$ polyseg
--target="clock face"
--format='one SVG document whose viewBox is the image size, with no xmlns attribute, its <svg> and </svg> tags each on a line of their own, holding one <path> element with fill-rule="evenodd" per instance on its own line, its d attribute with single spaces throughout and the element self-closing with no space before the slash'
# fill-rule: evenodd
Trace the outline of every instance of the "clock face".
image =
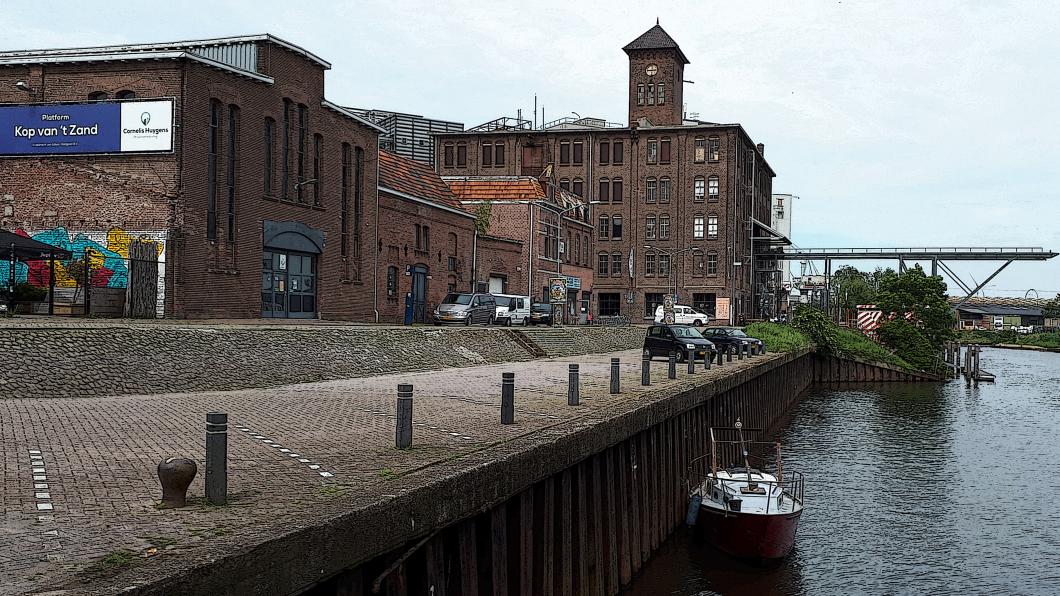
<svg viewBox="0 0 1060 596">
<path fill-rule="evenodd" d="M 654 64 L 649 64 L 651 65 L 648 65 L 645 71 L 648 76 L 652 76 L 656 75 L 658 71 L 658 67 Z"/>
</svg>

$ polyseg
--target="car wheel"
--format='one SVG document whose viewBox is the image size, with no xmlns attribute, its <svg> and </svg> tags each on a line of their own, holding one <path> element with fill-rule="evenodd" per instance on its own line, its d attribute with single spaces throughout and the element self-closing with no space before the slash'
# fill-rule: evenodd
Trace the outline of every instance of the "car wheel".
<svg viewBox="0 0 1060 596">
<path fill-rule="evenodd" d="M 465 320 L 465 326 L 469 327 L 472 323 L 472 316 L 469 314 Z"/>
<path fill-rule="evenodd" d="M 503 324 L 507 327 L 511 327 L 512 325 L 512 321 L 511 317 L 507 317 L 509 318 L 505 319 L 505 324 Z"/>
<path fill-rule="evenodd" d="M 523 319 L 523 326 L 529 326 L 530 324 L 530 322 L 529 317 L 527 317 Z"/>
<path fill-rule="evenodd" d="M 685 362 L 686 354 L 684 350 L 678 350 L 676 355 L 676 359 L 678 363 L 682 363 Z"/>
<path fill-rule="evenodd" d="M 695 327 L 699 327 L 703 326 L 703 322 L 702 321 L 697 319 L 697 320 L 694 321 L 693 324 Z"/>
</svg>

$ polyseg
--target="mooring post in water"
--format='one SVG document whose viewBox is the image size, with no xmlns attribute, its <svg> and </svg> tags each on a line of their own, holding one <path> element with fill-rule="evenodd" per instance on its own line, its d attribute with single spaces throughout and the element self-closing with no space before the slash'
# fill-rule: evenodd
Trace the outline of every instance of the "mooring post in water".
<svg viewBox="0 0 1060 596">
<path fill-rule="evenodd" d="M 413 404 L 413 385 L 409 384 L 398 384 L 397 389 L 396 445 L 397 449 L 406 449 L 412 447 L 412 426 Z"/>
<path fill-rule="evenodd" d="M 611 358 L 610 363 L 610 394 L 616 394 L 620 393 L 620 358 Z"/>
<path fill-rule="evenodd" d="M 694 367 L 695 351 L 691 349 L 687 351 L 688 356 L 687 365 L 687 374 L 694 374 L 695 370 Z"/>
<path fill-rule="evenodd" d="M 651 356 L 649 351 L 645 350 L 642 356 L 641 382 L 642 386 L 650 386 L 650 370 Z"/>
<path fill-rule="evenodd" d="M 514 424 L 514 372 L 502 372 L 502 379 L 501 404 L 501 424 Z"/>
<path fill-rule="evenodd" d="M 205 489 L 207 501 L 212 505 L 225 505 L 227 501 L 227 435 L 228 423 L 227 414 L 222 412 L 208 412 L 206 420 L 206 458 Z"/>
<path fill-rule="evenodd" d="M 676 379 L 676 351 L 670 350 L 668 357 L 668 379 Z"/>
<path fill-rule="evenodd" d="M 580 400 L 579 389 L 579 364 L 569 364 L 568 371 L 569 384 L 568 387 L 568 405 L 573 406 L 579 405 Z"/>
</svg>

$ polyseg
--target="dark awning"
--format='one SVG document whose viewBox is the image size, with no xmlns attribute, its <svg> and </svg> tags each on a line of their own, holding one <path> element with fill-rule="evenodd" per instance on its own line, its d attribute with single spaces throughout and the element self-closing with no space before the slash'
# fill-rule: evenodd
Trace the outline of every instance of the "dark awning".
<svg viewBox="0 0 1060 596">
<path fill-rule="evenodd" d="M 28 260 L 45 259 L 52 257 L 59 259 L 68 259 L 72 257 L 70 251 L 57 247 L 5 230 L 0 230 L 0 260 L 7 260 L 11 259 L 12 245 L 14 249 L 14 255 L 17 260 Z"/>
</svg>

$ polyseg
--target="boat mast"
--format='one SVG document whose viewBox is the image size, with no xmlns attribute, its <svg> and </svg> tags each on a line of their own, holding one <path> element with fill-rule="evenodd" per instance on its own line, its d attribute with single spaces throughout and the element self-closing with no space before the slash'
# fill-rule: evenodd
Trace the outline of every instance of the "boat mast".
<svg viewBox="0 0 1060 596">
<path fill-rule="evenodd" d="M 735 424 L 735 426 L 738 432 L 740 446 L 745 466 L 747 476 L 748 488 L 752 483 L 751 473 L 748 459 L 748 453 L 742 432 L 742 423 L 738 417 Z"/>
</svg>

